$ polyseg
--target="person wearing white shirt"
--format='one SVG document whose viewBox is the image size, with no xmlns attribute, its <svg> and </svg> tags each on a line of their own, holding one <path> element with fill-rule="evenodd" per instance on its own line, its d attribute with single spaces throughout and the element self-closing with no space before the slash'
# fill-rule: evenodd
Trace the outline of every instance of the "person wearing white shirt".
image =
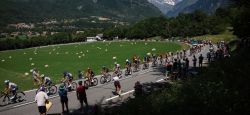
<svg viewBox="0 0 250 115">
<path fill-rule="evenodd" d="M 48 102 L 48 96 L 46 92 L 45 94 L 45 88 L 43 87 L 41 87 L 39 92 L 37 93 L 35 97 L 35 102 L 36 100 L 37 104 L 40 115 L 46 115 L 46 105 L 45 107 L 47 100 Z"/>
<path fill-rule="evenodd" d="M 119 77 L 118 76 L 114 76 L 116 77 L 113 77 L 114 83 L 114 85 L 116 89 L 116 92 L 119 96 L 121 92 L 121 86 L 119 81 Z"/>
</svg>

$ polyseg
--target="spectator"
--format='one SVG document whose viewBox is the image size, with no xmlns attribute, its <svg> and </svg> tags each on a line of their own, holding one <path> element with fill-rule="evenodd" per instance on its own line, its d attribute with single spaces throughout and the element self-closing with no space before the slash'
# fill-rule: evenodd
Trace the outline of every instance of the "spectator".
<svg viewBox="0 0 250 115">
<path fill-rule="evenodd" d="M 82 85 L 82 81 L 79 81 L 78 83 L 77 92 L 76 90 L 77 98 L 79 101 L 81 105 L 81 110 L 83 111 L 84 110 L 83 107 L 83 101 L 85 104 L 87 109 L 88 109 L 88 105 L 86 93 L 86 87 Z"/>
<path fill-rule="evenodd" d="M 193 66 L 195 69 L 196 65 L 197 59 L 194 54 L 193 59 Z"/>
<path fill-rule="evenodd" d="M 66 107 L 67 113 L 69 113 L 68 107 L 68 103 L 67 90 L 64 84 L 61 84 L 59 88 L 58 94 L 59 92 L 59 94 L 62 107 L 62 113 L 66 112 L 64 110 L 64 104 Z"/>
<path fill-rule="evenodd" d="M 35 102 L 36 100 L 37 104 L 40 115 L 46 115 L 46 108 L 45 103 L 49 102 L 48 101 L 48 96 L 46 92 L 45 94 L 45 88 L 43 87 L 41 87 L 39 92 L 37 93 L 35 97 Z"/>
<path fill-rule="evenodd" d="M 121 91 L 121 86 L 119 81 L 119 77 L 118 76 L 114 76 L 114 78 L 113 76 L 114 84 L 116 91 L 115 89 L 116 95 L 117 93 L 120 97 Z"/>
<path fill-rule="evenodd" d="M 173 71 L 177 71 L 178 67 L 178 64 L 177 59 L 174 59 L 173 66 Z"/>
<path fill-rule="evenodd" d="M 211 61 L 211 53 L 209 51 L 207 54 L 208 63 L 212 62 Z"/>
<path fill-rule="evenodd" d="M 202 54 L 200 54 L 199 59 L 199 67 L 202 67 L 203 60 L 204 56 L 203 58 Z"/>
<path fill-rule="evenodd" d="M 189 59 L 187 57 L 185 60 L 186 66 L 187 71 L 189 68 Z"/>
</svg>

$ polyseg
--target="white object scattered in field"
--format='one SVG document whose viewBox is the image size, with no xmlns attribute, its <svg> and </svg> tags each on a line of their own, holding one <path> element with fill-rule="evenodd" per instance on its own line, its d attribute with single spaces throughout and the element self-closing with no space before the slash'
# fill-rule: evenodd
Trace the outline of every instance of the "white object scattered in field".
<svg viewBox="0 0 250 115">
<path fill-rule="evenodd" d="M 103 48 L 97 47 L 100 51 L 101 49 Z"/>
<path fill-rule="evenodd" d="M 109 49 L 105 49 L 106 53 L 108 50 Z"/>
<path fill-rule="evenodd" d="M 34 59 L 33 58 L 29 58 L 30 61 Z"/>
<path fill-rule="evenodd" d="M 114 60 L 117 59 L 115 56 L 113 58 Z"/>
<path fill-rule="evenodd" d="M 59 53 L 60 52 L 55 53 L 58 55 Z"/>
<path fill-rule="evenodd" d="M 76 53 L 77 56 L 79 53 Z"/>
<path fill-rule="evenodd" d="M 136 43 L 137 42 L 133 43 L 136 44 Z"/>
<path fill-rule="evenodd" d="M 65 54 L 68 54 L 68 52 L 65 52 Z"/>
<path fill-rule="evenodd" d="M 147 45 L 147 43 L 144 44 Z"/>
<path fill-rule="evenodd" d="M 9 59 L 13 58 L 11 57 L 13 56 L 9 56 Z"/>
<path fill-rule="evenodd" d="M 2 59 L 1 61 L 4 62 L 6 60 Z"/>
<path fill-rule="evenodd" d="M 37 53 L 33 53 L 36 55 L 37 55 Z"/>
<path fill-rule="evenodd" d="M 149 51 L 147 54 L 148 56 L 152 54 L 150 53 Z"/>
<path fill-rule="evenodd" d="M 153 47 L 152 51 L 156 51 L 155 47 L 154 49 Z"/>
<path fill-rule="evenodd" d="M 24 75 L 27 76 L 30 74 L 27 72 L 26 71 Z"/>
<path fill-rule="evenodd" d="M 26 53 L 27 52 L 22 53 L 25 55 Z"/>
<path fill-rule="evenodd" d="M 48 53 L 51 54 L 51 52 Z"/>
<path fill-rule="evenodd" d="M 130 44 L 133 45 L 133 43 Z"/>
<path fill-rule="evenodd" d="M 81 56 L 78 56 L 78 58 L 81 58 Z"/>
<path fill-rule="evenodd" d="M 33 72 L 33 69 L 30 69 L 30 72 Z"/>
<path fill-rule="evenodd" d="M 43 66 L 47 67 L 46 68 L 50 65 L 47 64 Z"/>
<path fill-rule="evenodd" d="M 56 49 L 53 49 L 54 52 Z"/>
<path fill-rule="evenodd" d="M 36 64 L 32 63 L 31 62 L 31 66 L 34 66 Z"/>
<path fill-rule="evenodd" d="M 85 54 L 82 54 L 82 56 L 85 56 Z"/>
<path fill-rule="evenodd" d="M 90 52 L 88 50 L 85 52 Z"/>
<path fill-rule="evenodd" d="M 79 53 L 84 53 L 82 51 Z"/>
</svg>

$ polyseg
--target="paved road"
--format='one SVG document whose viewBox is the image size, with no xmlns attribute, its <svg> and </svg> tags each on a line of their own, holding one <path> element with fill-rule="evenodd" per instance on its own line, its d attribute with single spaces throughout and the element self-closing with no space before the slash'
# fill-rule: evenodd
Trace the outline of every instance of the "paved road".
<svg viewBox="0 0 250 115">
<path fill-rule="evenodd" d="M 109 104 L 112 102 L 114 102 L 125 99 L 130 96 L 132 96 L 134 83 L 139 80 L 141 83 L 150 82 L 159 82 L 163 81 L 164 75 L 158 68 L 149 68 L 149 69 L 135 73 L 131 76 L 121 79 L 122 92 L 122 96 L 120 97 L 113 95 L 112 91 L 116 90 L 115 89 L 113 85 L 113 83 L 110 83 L 89 88 L 86 93 L 87 93 L 87 96 L 89 104 L 90 105 L 100 104 L 105 105 Z M 36 103 L 34 103 L 35 91 L 28 91 L 30 92 L 26 92 L 26 96 L 27 100 L 21 103 L 13 104 L 2 107 L 0 107 L 0 115 L 16 115 L 14 114 L 23 115 L 33 115 L 38 114 L 38 111 Z M 68 95 L 69 99 L 69 108 L 71 113 L 76 112 L 80 105 L 76 97 L 76 93 L 71 91 Z M 53 104 L 53 105 L 48 114 L 59 114 L 61 113 L 61 109 L 60 98 L 56 95 L 51 97 L 50 97 Z M 208 51 L 208 46 L 205 46 L 202 51 L 201 53 L 205 56 Z M 190 66 L 192 66 L 192 60 L 190 56 Z M 196 56 L 199 56 L 200 52 L 199 54 L 196 54 Z"/>
</svg>

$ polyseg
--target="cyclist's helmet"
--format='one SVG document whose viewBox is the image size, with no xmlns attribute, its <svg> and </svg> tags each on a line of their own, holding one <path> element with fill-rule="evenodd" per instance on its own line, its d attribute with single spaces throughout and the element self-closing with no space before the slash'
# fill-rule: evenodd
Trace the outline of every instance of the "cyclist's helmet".
<svg viewBox="0 0 250 115">
<path fill-rule="evenodd" d="M 43 74 L 42 73 L 40 77 L 43 78 L 46 76 Z"/>
<path fill-rule="evenodd" d="M 67 76 L 68 72 L 66 71 L 64 71 L 63 74 L 65 76 Z"/>
<path fill-rule="evenodd" d="M 44 92 L 45 91 L 45 87 L 43 86 L 42 86 L 39 88 L 41 89 L 39 90 Z"/>
<path fill-rule="evenodd" d="M 9 84 L 9 80 L 5 80 L 4 82 L 6 85 Z"/>
<path fill-rule="evenodd" d="M 117 67 L 120 67 L 120 64 L 117 64 Z"/>
</svg>

